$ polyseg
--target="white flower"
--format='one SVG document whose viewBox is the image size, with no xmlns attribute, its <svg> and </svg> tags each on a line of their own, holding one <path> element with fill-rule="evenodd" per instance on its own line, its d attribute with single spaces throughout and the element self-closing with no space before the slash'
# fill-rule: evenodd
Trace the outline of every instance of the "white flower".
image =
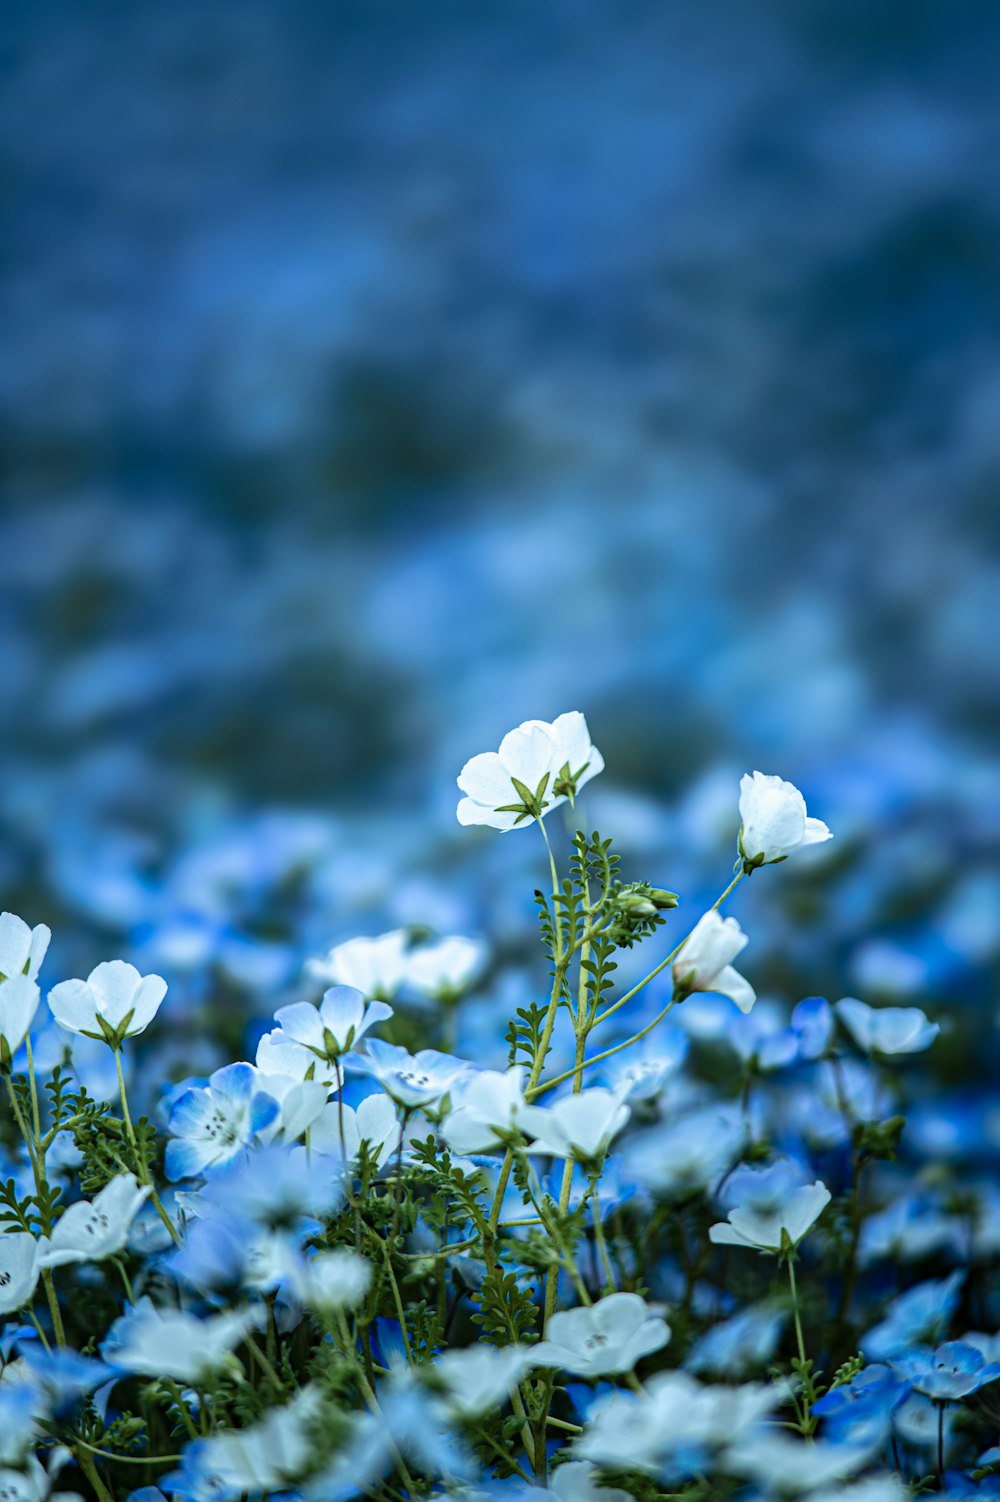
<svg viewBox="0 0 1000 1502">
<path fill-rule="evenodd" d="M 376 1000 L 366 1004 L 364 993 L 359 989 L 340 984 L 327 990 L 318 1008 L 307 1001 L 280 1008 L 275 1014 L 282 1035 L 291 1042 L 308 1050 L 316 1059 L 333 1061 L 350 1051 L 373 1025 L 393 1016 L 392 1008 L 384 1002 Z"/>
<path fill-rule="evenodd" d="M 630 1371 L 641 1358 L 665 1346 L 670 1338 L 670 1327 L 660 1316 L 652 1312 L 641 1297 L 632 1293 L 613 1293 L 591 1306 L 555 1312 L 549 1321 L 546 1339 L 531 1349 L 536 1362 L 587 1378 Z"/>
<path fill-rule="evenodd" d="M 0 916 L 0 980 L 24 975 L 35 981 L 51 939 L 51 931 L 45 924 L 39 924 L 33 929 L 18 916 L 5 910 Z"/>
<path fill-rule="evenodd" d="M 574 799 L 579 790 L 605 767 L 602 755 L 592 744 L 584 716 L 577 710 L 559 716 L 555 721 L 527 720 L 504 737 L 498 752 L 481 753 L 466 763 L 457 779 L 460 790 L 467 795 L 459 802 L 457 815 L 463 825 L 483 824 L 506 832 L 531 818 L 540 818 L 567 799 Z"/>
<path fill-rule="evenodd" d="M 406 977 L 408 965 L 407 936 L 404 930 L 394 930 L 376 937 L 357 937 L 332 947 L 324 956 L 309 959 L 306 963 L 306 971 L 316 979 L 335 985 L 354 988 L 366 997 L 385 1001 L 394 996 Z"/>
<path fill-rule="evenodd" d="M 590 1409 L 588 1426 L 573 1444 L 573 1454 L 603 1467 L 659 1474 L 668 1470 L 674 1452 L 719 1448 L 754 1426 L 783 1399 L 779 1384 L 703 1385 L 679 1370 L 653 1375 L 638 1396 L 618 1390 L 597 1400 Z"/>
<path fill-rule="evenodd" d="M 739 806 L 742 824 L 739 839 L 739 850 L 748 868 L 782 860 L 801 847 L 826 841 L 833 836 L 824 821 L 808 816 L 803 796 L 795 786 L 775 775 L 768 775 L 755 771 L 752 776 L 746 773 L 741 780 Z"/>
<path fill-rule="evenodd" d="M 14 1056 L 25 1040 L 38 1007 L 40 996 L 39 988 L 36 981 L 23 974 L 18 974 L 0 982 L 0 1064 L 8 1069 Z"/>
<path fill-rule="evenodd" d="M 54 1267 L 77 1262 L 100 1261 L 117 1253 L 125 1246 L 131 1224 L 142 1205 L 152 1192 L 151 1186 L 139 1186 L 134 1174 L 124 1173 L 112 1179 L 91 1201 L 81 1200 L 70 1206 L 57 1221 L 47 1246 L 43 1246 L 39 1262 L 42 1267 Z"/>
<path fill-rule="evenodd" d="M 48 1474 L 35 1455 L 28 1456 L 21 1469 L 0 1468 L 0 1499 L 4 1502 L 83 1502 L 78 1492 L 56 1491 L 52 1489 L 53 1476 L 59 1467 L 60 1451 L 55 1449 L 49 1462 L 51 1470 Z M 69 1457 L 64 1448 L 61 1456 Z"/>
<path fill-rule="evenodd" d="M 764 1207 L 746 1204 L 731 1209 L 727 1222 L 717 1223 L 710 1228 L 709 1237 L 713 1243 L 752 1247 L 763 1252 L 779 1254 L 790 1247 L 796 1247 L 831 1200 L 830 1192 L 820 1180 L 812 1184 L 791 1189 L 780 1206 Z"/>
<path fill-rule="evenodd" d="M 32 1234 L 21 1231 L 0 1232 L 0 1315 L 9 1314 L 27 1304 L 33 1295 L 40 1271 L 39 1257 L 40 1243 Z"/>
<path fill-rule="evenodd" d="M 398 1148 L 401 1135 L 401 1129 L 392 1100 L 385 1094 L 374 1094 L 362 1100 L 356 1111 L 339 1100 L 326 1104 L 311 1126 L 309 1142 L 311 1151 L 327 1156 L 342 1156 L 348 1165 L 355 1166 L 359 1160 L 362 1142 L 367 1143 L 370 1160 L 380 1169 Z"/>
<path fill-rule="evenodd" d="M 750 942 L 734 918 L 723 919 L 714 908 L 702 916 L 684 943 L 672 967 L 675 995 L 680 999 L 693 992 L 712 992 L 728 996 L 744 1014 L 749 1013 L 756 999 L 755 992 L 747 980 L 730 963 Z"/>
<path fill-rule="evenodd" d="M 412 1057 L 404 1048 L 376 1039 L 368 1043 L 366 1053 L 355 1060 L 354 1066 L 375 1077 L 390 1096 L 407 1110 L 429 1105 L 440 1099 L 470 1067 L 464 1060 L 430 1049 L 422 1050 Z"/>
<path fill-rule="evenodd" d="M 469 989 L 483 971 L 487 955 L 486 946 L 479 940 L 454 935 L 411 950 L 407 958 L 406 977 L 407 984 L 422 994 L 444 1001 L 455 1000 Z"/>
<path fill-rule="evenodd" d="M 295 1297 L 304 1305 L 322 1314 L 355 1307 L 363 1300 L 370 1286 L 372 1277 L 371 1267 L 365 1259 L 349 1249 L 341 1248 L 334 1250 L 320 1252 L 307 1261 L 302 1261 L 293 1267 L 290 1280 Z"/>
<path fill-rule="evenodd" d="M 199 1441 L 198 1471 L 204 1495 L 235 1499 L 242 1495 L 285 1494 L 298 1491 L 296 1483 L 309 1469 L 317 1450 L 316 1436 L 320 1429 L 325 1407 L 321 1390 L 314 1385 L 303 1388 L 287 1405 L 269 1410 L 256 1425 L 238 1430 L 221 1430 Z"/>
<path fill-rule="evenodd" d="M 613 1091 L 598 1087 L 565 1097 L 550 1107 L 525 1106 L 519 1114 L 519 1123 L 535 1140 L 528 1151 L 589 1162 L 602 1157 L 612 1139 L 626 1124 L 631 1112 Z"/>
<path fill-rule="evenodd" d="M 328 1091 L 337 1081 L 337 1067 L 327 1059 L 320 1059 L 308 1048 L 296 1042 L 281 1028 L 275 1028 L 260 1037 L 255 1056 L 255 1065 L 267 1090 L 282 1101 L 293 1084 L 319 1084 L 324 1087 L 317 1110 L 321 1107 Z"/>
<path fill-rule="evenodd" d="M 834 1011 L 861 1050 L 886 1056 L 921 1052 L 928 1048 L 939 1035 L 940 1029 L 938 1024 L 930 1022 L 922 1010 L 916 1007 L 900 1008 L 895 1007 L 873 1008 L 855 998 L 844 998 L 835 1004 Z"/>
<path fill-rule="evenodd" d="M 768 1489 L 784 1494 L 811 1493 L 816 1487 L 828 1485 L 858 1472 L 871 1459 L 872 1447 L 793 1438 L 762 1426 L 749 1433 L 728 1449 L 724 1458 L 725 1467 L 738 1475 L 752 1477 Z"/>
<path fill-rule="evenodd" d="M 459 1084 L 456 1094 L 456 1104 L 444 1124 L 442 1133 L 449 1148 L 461 1155 L 486 1152 L 502 1144 L 506 1136 L 517 1129 L 518 1118 L 525 1106 L 523 1087 L 524 1069 L 516 1065 L 505 1072 L 486 1070 L 473 1074 Z"/>
<path fill-rule="evenodd" d="M 85 981 L 74 979 L 57 984 L 49 993 L 48 1004 L 56 1021 L 69 1031 L 98 1039 L 117 1047 L 123 1039 L 143 1032 L 155 1015 L 166 994 L 167 984 L 160 976 L 153 974 L 143 977 L 130 963 L 116 960 L 99 964 Z"/>
<path fill-rule="evenodd" d="M 436 1359 L 430 1372 L 432 1382 L 444 1390 L 444 1406 L 451 1418 L 473 1418 L 503 1403 L 514 1386 L 533 1363 L 533 1352 L 527 1348 L 515 1345 L 498 1348 L 481 1343 L 467 1348 L 451 1350 Z"/>
<path fill-rule="evenodd" d="M 608 1488 L 601 1485 L 597 1468 L 585 1461 L 572 1461 L 560 1465 L 551 1477 L 548 1491 L 535 1487 L 529 1495 L 543 1502 L 547 1498 L 553 1498 L 557 1502 L 632 1502 L 632 1494 L 618 1488 Z"/>
<path fill-rule="evenodd" d="M 253 1316 L 247 1312 L 225 1313 L 201 1319 L 181 1310 L 158 1310 L 147 1296 L 140 1299 L 134 1307 L 114 1322 L 101 1348 L 102 1357 L 111 1366 L 135 1374 L 193 1383 L 219 1368 L 250 1327 Z"/>
</svg>

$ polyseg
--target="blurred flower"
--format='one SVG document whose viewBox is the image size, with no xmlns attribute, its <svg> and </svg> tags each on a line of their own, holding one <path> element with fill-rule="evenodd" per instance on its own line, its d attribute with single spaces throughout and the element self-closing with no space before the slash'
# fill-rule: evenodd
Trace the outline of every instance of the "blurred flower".
<svg viewBox="0 0 1000 1502">
<path fill-rule="evenodd" d="M 366 1143 L 371 1161 L 380 1169 L 398 1148 L 401 1135 L 401 1128 L 393 1102 L 386 1094 L 376 1093 L 365 1098 L 355 1110 L 338 1100 L 327 1104 L 312 1123 L 309 1140 L 311 1151 L 330 1156 L 341 1156 L 349 1166 L 355 1166 L 359 1160 L 362 1143 Z"/>
<path fill-rule="evenodd" d="M 372 1280 L 371 1266 L 361 1256 L 345 1248 L 319 1252 L 310 1258 L 298 1261 L 289 1270 L 290 1284 L 295 1297 L 305 1306 L 323 1315 L 332 1312 L 356 1307 L 365 1297 Z"/>
<path fill-rule="evenodd" d="M 455 1001 L 472 986 L 484 968 L 488 951 L 481 941 L 459 936 L 442 938 L 434 943 L 422 945 L 410 951 L 406 960 L 405 978 L 408 985 L 419 992 L 441 1001 Z"/>
<path fill-rule="evenodd" d="M 158 975 L 142 976 L 130 963 L 116 960 L 99 964 L 90 974 L 86 982 L 76 979 L 58 983 L 48 994 L 48 1004 L 57 1022 L 68 1031 L 103 1040 L 116 1047 L 126 1038 L 142 1033 L 154 1017 L 167 992 L 166 982 Z"/>
<path fill-rule="evenodd" d="M 359 936 L 332 947 L 325 955 L 307 960 L 305 969 L 314 978 L 342 988 L 354 988 L 365 997 L 385 1002 L 391 999 L 408 976 L 410 961 L 407 951 L 407 936 L 405 930 L 395 930 L 375 937 Z"/>
<path fill-rule="evenodd" d="M 709 1374 L 728 1379 L 741 1377 L 751 1370 L 763 1367 L 772 1359 L 788 1316 L 785 1310 L 764 1304 L 750 1307 L 712 1326 L 694 1342 L 683 1363 L 685 1369 L 695 1374 Z"/>
<path fill-rule="evenodd" d="M 178 1310 L 161 1310 L 156 1308 L 149 1297 L 144 1297 L 113 1323 L 101 1347 L 102 1359 L 119 1371 L 195 1384 L 218 1369 L 250 1328 L 251 1316 L 246 1312 L 229 1312 L 203 1318 Z"/>
<path fill-rule="evenodd" d="M 512 1388 L 533 1363 L 534 1352 L 532 1348 L 509 1344 L 501 1349 L 485 1344 L 479 1344 L 468 1348 L 451 1350 L 437 1357 L 427 1372 L 433 1386 L 442 1390 L 444 1406 L 449 1416 L 455 1419 L 474 1418 L 506 1401 Z"/>
<path fill-rule="evenodd" d="M 652 1311 L 640 1296 L 630 1293 L 613 1293 L 592 1305 L 554 1313 L 549 1320 L 544 1340 L 531 1349 L 536 1362 L 579 1376 L 593 1377 L 631 1371 L 641 1358 L 665 1346 L 670 1338 L 670 1327 L 662 1317 Z"/>
<path fill-rule="evenodd" d="M 922 1010 L 916 1007 L 902 1008 L 893 1007 L 873 1008 L 855 998 L 845 998 L 836 1003 L 834 1011 L 857 1045 L 864 1052 L 886 1056 L 922 1052 L 934 1042 L 940 1031 L 939 1025 L 930 1022 Z"/>
<path fill-rule="evenodd" d="M 947 1327 L 957 1306 L 960 1291 L 966 1275 L 964 1270 L 956 1270 L 945 1279 L 925 1281 L 907 1290 L 891 1302 L 882 1321 L 860 1337 L 859 1346 L 866 1357 L 878 1361 L 888 1361 L 905 1354 L 914 1344 L 933 1339 Z"/>
<path fill-rule="evenodd" d="M 692 992 L 715 992 L 730 997 L 743 1013 L 749 1013 L 756 999 L 755 992 L 746 979 L 735 970 L 730 963 L 746 946 L 749 940 L 734 918 L 723 919 L 713 908 L 700 918 L 681 948 L 672 968 L 675 999 L 682 1000 Z"/>
<path fill-rule="evenodd" d="M 738 848 L 747 868 L 783 860 L 801 847 L 825 841 L 832 837 L 829 829 L 821 820 L 807 816 L 805 801 L 800 791 L 792 784 L 776 776 L 755 772 L 741 778 L 739 806 L 741 822 Z"/>
</svg>

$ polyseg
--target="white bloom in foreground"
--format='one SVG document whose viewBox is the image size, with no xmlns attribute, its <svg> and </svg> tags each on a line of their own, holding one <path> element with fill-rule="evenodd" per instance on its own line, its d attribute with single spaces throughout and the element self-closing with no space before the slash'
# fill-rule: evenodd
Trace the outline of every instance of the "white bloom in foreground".
<svg viewBox="0 0 1000 1502">
<path fill-rule="evenodd" d="M 592 744 L 584 715 L 577 710 L 559 716 L 555 721 L 527 720 L 504 737 L 497 752 L 481 753 L 466 763 L 457 779 L 460 790 L 467 795 L 459 803 L 456 815 L 463 825 L 480 824 L 507 831 L 530 819 L 540 818 L 567 799 L 574 799 L 581 788 L 605 767 L 602 755 Z"/>
<path fill-rule="evenodd" d="M 412 1057 L 404 1048 L 376 1039 L 369 1043 L 365 1054 L 356 1059 L 355 1066 L 374 1076 L 390 1096 L 407 1110 L 432 1104 L 445 1094 L 471 1067 L 463 1060 L 431 1049 L 422 1050 Z"/>
<path fill-rule="evenodd" d="M 449 1351 L 436 1359 L 429 1371 L 430 1382 L 443 1393 L 443 1405 L 451 1418 L 474 1418 L 506 1401 L 512 1388 L 533 1364 L 533 1350 L 515 1345 L 500 1348 L 478 1344 L 467 1348 Z"/>
<path fill-rule="evenodd" d="M 613 1091 L 598 1087 L 563 1098 L 550 1107 L 526 1106 L 519 1112 L 519 1125 L 536 1140 L 528 1150 L 566 1158 L 572 1157 L 584 1162 L 591 1162 L 603 1156 L 613 1138 L 626 1124 L 631 1111 Z"/>
<path fill-rule="evenodd" d="M 588 1427 L 573 1443 L 573 1455 L 607 1468 L 644 1471 L 655 1475 L 667 1470 L 676 1451 L 715 1451 L 754 1426 L 784 1398 L 779 1384 L 703 1385 L 679 1370 L 653 1375 L 639 1396 L 618 1390 L 596 1401 L 590 1409 Z"/>
<path fill-rule="evenodd" d="M 741 778 L 739 807 L 742 824 L 739 839 L 739 852 L 749 868 L 780 861 L 802 847 L 826 841 L 833 836 L 824 821 L 808 816 L 803 795 L 794 785 L 776 776 L 755 772 Z"/>
<path fill-rule="evenodd" d="M 791 1189 L 781 1206 L 762 1208 L 748 1203 L 731 1209 L 727 1222 L 717 1223 L 710 1228 L 709 1236 L 712 1243 L 745 1246 L 773 1254 L 779 1254 L 790 1247 L 796 1247 L 816 1221 L 831 1199 L 830 1192 L 820 1180 L 812 1184 Z"/>
<path fill-rule="evenodd" d="M 542 1502 L 547 1498 L 560 1502 L 633 1502 L 632 1494 L 618 1488 L 601 1487 L 598 1469 L 586 1461 L 572 1461 L 560 1465 L 551 1478 L 548 1491 L 533 1487 L 527 1496 Z"/>
<path fill-rule="evenodd" d="M 36 1456 L 28 1456 L 22 1469 L 0 1468 L 0 1499 L 4 1502 L 83 1502 L 78 1492 L 52 1491 L 52 1478 L 58 1468 L 55 1458 L 49 1462 L 52 1467 L 52 1475 L 48 1474 Z"/>
<path fill-rule="evenodd" d="M 153 974 L 143 977 L 135 967 L 121 960 L 100 963 L 85 981 L 74 979 L 57 984 L 49 993 L 48 1003 L 56 1022 L 71 1032 L 102 1040 L 117 1047 L 124 1038 L 140 1034 L 153 1019 L 166 994 L 167 984 L 160 976 Z"/>
<path fill-rule="evenodd" d="M 325 955 L 307 960 L 306 969 L 313 978 L 338 986 L 354 988 L 366 997 L 386 1001 L 395 995 L 408 973 L 407 936 L 404 930 L 394 930 L 376 937 L 359 936 L 332 947 Z"/>
<path fill-rule="evenodd" d="M 791 1438 L 771 1428 L 762 1427 L 752 1431 L 729 1448 L 724 1458 L 725 1468 L 737 1474 L 753 1478 L 762 1485 L 783 1495 L 808 1493 L 857 1473 L 871 1459 L 872 1447 Z"/>
<path fill-rule="evenodd" d="M 671 1332 L 666 1321 L 651 1311 L 640 1296 L 630 1293 L 613 1293 L 591 1306 L 556 1312 L 549 1321 L 546 1339 L 531 1349 L 536 1362 L 579 1376 L 592 1377 L 630 1371 L 641 1358 L 667 1345 Z"/>
<path fill-rule="evenodd" d="M 733 917 L 724 919 L 712 908 L 700 918 L 679 952 L 672 966 L 675 998 L 682 999 L 693 992 L 712 992 L 728 996 L 744 1014 L 750 1013 L 757 995 L 750 984 L 730 963 L 746 946 L 749 940 Z"/>
<path fill-rule="evenodd" d="M 39 924 L 33 929 L 18 916 L 5 910 L 0 916 L 0 980 L 21 976 L 36 980 L 51 939 L 51 931 L 45 924 Z"/>
<path fill-rule="evenodd" d="M 371 1267 L 365 1259 L 351 1250 L 341 1248 L 318 1253 L 313 1257 L 294 1266 L 291 1272 L 290 1283 L 295 1297 L 306 1307 L 323 1314 L 356 1307 L 364 1298 L 370 1286 L 372 1277 Z"/>
<path fill-rule="evenodd" d="M 438 1000 L 448 1001 L 455 1000 L 468 991 L 484 970 L 488 950 L 482 941 L 460 936 L 452 936 L 415 948 L 408 954 L 406 968 L 406 983 L 415 990 Z"/>
<path fill-rule="evenodd" d="M 930 1022 L 922 1010 L 916 1007 L 899 1008 L 895 1007 L 873 1008 L 856 998 L 844 998 L 835 1004 L 834 1011 L 860 1049 L 865 1052 L 886 1055 L 897 1055 L 921 1052 L 927 1049 L 939 1035 L 940 1026 Z"/>
<path fill-rule="evenodd" d="M 142 1297 L 134 1307 L 114 1322 L 101 1348 L 102 1357 L 110 1366 L 138 1375 L 167 1378 L 194 1384 L 223 1365 L 227 1357 L 251 1327 L 252 1316 L 247 1312 L 226 1313 L 202 1319 L 183 1311 L 157 1309 L 148 1297 Z"/>
<path fill-rule="evenodd" d="M 359 1160 L 362 1142 L 367 1143 L 370 1160 L 381 1168 L 397 1149 L 402 1134 L 393 1101 L 385 1094 L 373 1094 L 362 1101 L 355 1110 L 339 1101 L 327 1103 L 312 1125 L 309 1139 L 311 1151 L 323 1155 L 343 1158 L 348 1165 L 355 1166 Z"/>
<path fill-rule="evenodd" d="M 325 1406 L 321 1390 L 316 1385 L 303 1388 L 287 1405 L 269 1410 L 257 1425 L 237 1430 L 222 1430 L 197 1442 L 198 1471 L 207 1495 L 236 1499 L 241 1495 L 285 1494 L 296 1491 L 297 1482 L 310 1468 L 316 1453 L 316 1434 L 320 1428 Z M 165 1477 L 163 1483 L 171 1494 L 170 1477 Z"/>
<path fill-rule="evenodd" d="M 132 1173 L 123 1173 L 111 1180 L 91 1201 L 81 1200 L 70 1206 L 57 1222 L 47 1245 L 43 1245 L 40 1258 L 41 1267 L 55 1267 L 69 1263 L 99 1261 L 114 1255 L 124 1248 L 132 1222 L 142 1205 L 152 1192 L 150 1186 L 140 1186 Z"/>
<path fill-rule="evenodd" d="M 328 988 L 318 1008 L 308 1002 L 295 1003 L 280 1009 L 274 1014 L 281 1033 L 285 1039 L 306 1049 L 317 1059 L 334 1061 L 355 1047 L 363 1035 L 376 1023 L 386 1020 L 393 1015 L 392 1008 L 384 1002 L 376 1000 L 366 1004 L 364 993 L 359 989 L 344 985 Z M 278 1038 L 274 1044 L 281 1046 Z"/>
<path fill-rule="evenodd" d="M 456 1092 L 456 1102 L 442 1129 L 444 1139 L 451 1150 L 461 1155 L 486 1152 L 502 1144 L 518 1127 L 518 1120 L 525 1107 L 523 1090 L 524 1069 L 516 1065 L 505 1072 L 486 1070 L 472 1075 L 460 1083 Z"/>
<path fill-rule="evenodd" d="M 8 1069 L 12 1059 L 25 1040 L 39 1004 L 40 992 L 36 981 L 23 974 L 19 974 L 0 982 L 0 1063 Z"/>
<path fill-rule="evenodd" d="M 28 1303 L 34 1293 L 40 1270 L 39 1257 L 40 1243 L 32 1234 L 21 1231 L 0 1232 L 0 1315 L 6 1315 Z"/>
</svg>

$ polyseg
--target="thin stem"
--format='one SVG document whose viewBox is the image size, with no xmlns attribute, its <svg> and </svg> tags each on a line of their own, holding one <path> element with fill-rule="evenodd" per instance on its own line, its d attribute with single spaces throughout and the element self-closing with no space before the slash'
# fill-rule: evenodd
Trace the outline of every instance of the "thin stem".
<svg viewBox="0 0 1000 1502">
<path fill-rule="evenodd" d="M 578 1069 L 587 1069 L 640 1041 L 650 1033 L 668 1013 L 675 1004 L 675 999 L 671 998 L 670 1002 L 641 1030 L 620 1043 L 585 1060 L 581 1064 L 535 1087 L 528 1085 L 525 1092 L 526 1098 L 533 1100 L 577 1074 Z"/>
<path fill-rule="evenodd" d="M 41 1275 L 57 1344 L 60 1348 L 66 1346 L 66 1340 L 62 1318 L 56 1293 L 51 1269 L 46 1267 L 42 1269 Z"/>
<path fill-rule="evenodd" d="M 789 1255 L 787 1262 L 797 1343 L 800 1361 L 805 1364 L 807 1360 L 804 1343 L 797 1290 L 797 1286 L 794 1268 L 794 1256 Z"/>
<path fill-rule="evenodd" d="M 80 1446 L 91 1454 L 110 1461 L 138 1465 L 148 1465 L 174 1463 L 180 1461 L 184 1458 L 182 1454 L 153 1455 L 133 1456 L 106 1451 L 92 1445 L 78 1436 L 73 1438 L 73 1447 Z"/>
<path fill-rule="evenodd" d="M 28 1071 L 27 1069 L 34 1130 L 34 1138 L 36 1145 L 40 1144 L 41 1138 L 40 1117 L 30 1033 L 25 1036 L 25 1043 Z"/>
<path fill-rule="evenodd" d="M 151 1189 L 151 1201 L 176 1246 L 181 1246 L 181 1239 L 152 1182 L 144 1155 L 140 1149 L 131 1118 L 121 1060 L 121 1048 L 113 1048 L 113 1052 L 115 1060 L 120 1098 L 126 1135 L 133 1152 L 140 1182 Z"/>
</svg>

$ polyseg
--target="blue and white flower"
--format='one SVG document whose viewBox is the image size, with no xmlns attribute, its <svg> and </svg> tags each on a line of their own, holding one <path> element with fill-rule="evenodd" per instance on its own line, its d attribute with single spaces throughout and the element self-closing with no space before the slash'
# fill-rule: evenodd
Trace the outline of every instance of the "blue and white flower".
<svg viewBox="0 0 1000 1502">
<path fill-rule="evenodd" d="M 174 1102 L 169 1119 L 169 1129 L 173 1139 L 167 1144 L 165 1166 L 168 1177 L 173 1180 L 193 1176 L 227 1163 L 277 1120 L 281 1110 L 279 1102 L 262 1088 L 260 1075 L 250 1064 L 239 1062 L 224 1067 L 212 1073 L 207 1086 L 188 1089 Z"/>
<path fill-rule="evenodd" d="M 167 984 L 159 975 L 142 976 L 134 966 L 120 959 L 100 964 L 92 970 L 86 981 L 75 979 L 59 983 L 48 994 L 48 1004 L 57 1022 L 68 1031 L 104 1041 L 116 1047 L 126 1038 L 142 1033 L 155 1016 L 166 994 Z"/>
</svg>

